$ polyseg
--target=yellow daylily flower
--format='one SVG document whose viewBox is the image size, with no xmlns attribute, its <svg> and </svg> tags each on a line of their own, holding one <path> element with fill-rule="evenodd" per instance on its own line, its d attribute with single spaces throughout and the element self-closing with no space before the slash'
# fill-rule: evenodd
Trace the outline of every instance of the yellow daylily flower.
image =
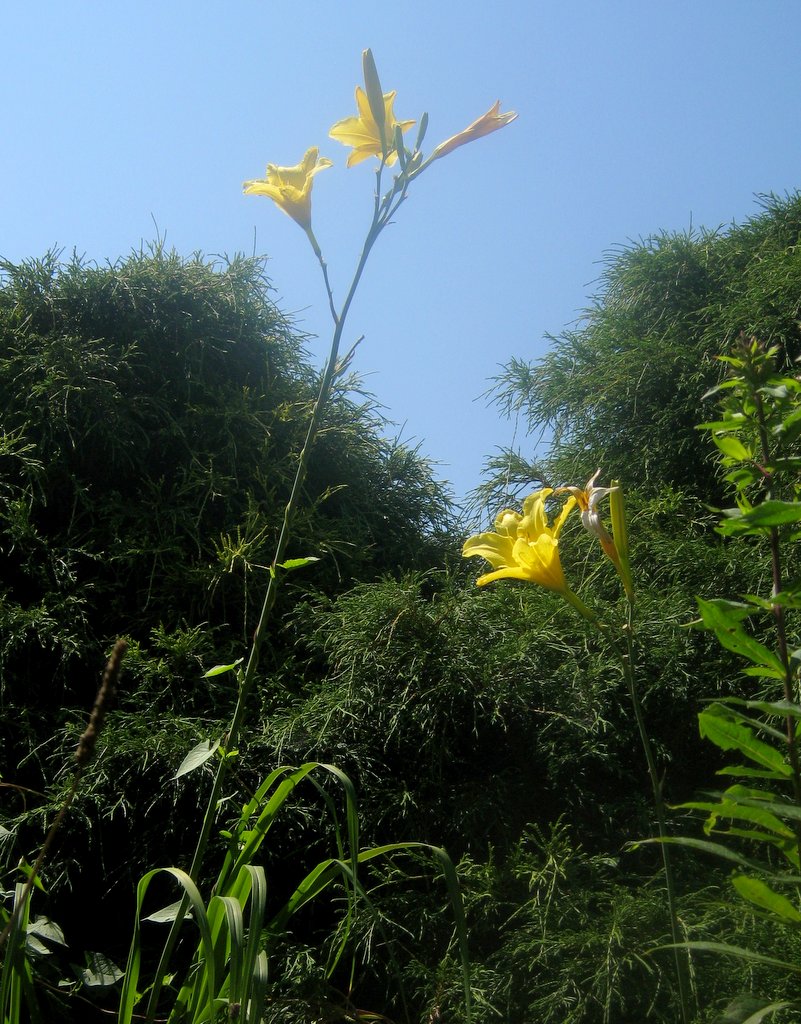
<svg viewBox="0 0 801 1024">
<path fill-rule="evenodd" d="M 394 142 L 396 126 L 404 133 L 415 124 L 415 120 L 397 121 L 394 114 L 393 106 L 396 95 L 396 90 L 383 94 L 384 110 L 384 125 L 379 128 L 372 113 L 368 96 L 362 88 L 357 86 L 355 92 L 358 116 L 345 118 L 332 126 L 329 136 L 347 146 L 352 146 L 353 150 L 347 159 L 347 166 L 352 167 L 373 155 L 379 158 L 385 155 L 387 165 L 393 164 L 397 158 Z"/>
<path fill-rule="evenodd" d="M 517 113 L 512 111 L 500 114 L 500 101 L 496 101 L 493 107 L 461 132 L 445 141 L 436 147 L 429 158 L 429 162 L 444 156 L 459 147 L 498 130 L 517 118 Z"/>
<path fill-rule="evenodd" d="M 536 583 L 561 595 L 583 616 L 599 628 L 604 628 L 593 610 L 583 603 L 567 584 L 562 568 L 559 553 L 559 535 L 566 520 L 576 503 L 576 498 L 572 496 L 566 501 L 555 521 L 549 524 L 544 502 L 555 491 L 551 488 L 544 488 L 525 498 L 522 515 L 508 509 L 501 512 L 495 521 L 495 532 L 485 532 L 470 538 L 463 545 L 463 557 L 481 556 L 489 562 L 495 570 L 478 578 L 477 585 L 482 586 L 499 579 L 518 579 Z"/>
<path fill-rule="evenodd" d="M 281 167 L 268 163 L 265 178 L 243 182 L 244 194 L 263 195 L 273 200 L 279 208 L 293 219 L 309 234 L 311 227 L 311 194 L 314 176 L 319 171 L 332 165 L 332 160 L 318 156 L 318 149 L 314 147 L 307 150 L 301 162 L 293 167 Z"/>
<path fill-rule="evenodd" d="M 575 502 L 574 497 L 567 500 L 554 523 L 549 524 L 544 505 L 545 499 L 554 492 L 550 487 L 531 494 L 524 502 L 522 515 L 508 509 L 501 512 L 495 521 L 495 532 L 482 533 L 468 539 L 463 546 L 463 557 L 482 556 L 493 566 L 494 571 L 481 576 L 477 581 L 477 586 L 483 586 L 495 580 L 507 578 L 526 580 L 561 593 L 568 591 L 559 556 L 558 541 L 560 531 Z"/>
</svg>

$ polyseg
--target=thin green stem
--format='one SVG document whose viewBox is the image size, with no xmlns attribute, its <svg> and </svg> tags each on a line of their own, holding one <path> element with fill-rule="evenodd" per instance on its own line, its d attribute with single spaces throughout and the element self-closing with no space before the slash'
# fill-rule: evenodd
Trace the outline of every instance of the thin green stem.
<svg viewBox="0 0 801 1024">
<path fill-rule="evenodd" d="M 682 1020 L 683 1024 L 689 1024 L 690 1018 L 689 995 L 689 951 L 686 963 L 682 957 L 680 947 L 682 939 L 676 907 L 674 880 L 667 837 L 666 810 L 652 746 L 647 729 L 634 673 L 633 605 L 630 599 L 627 603 L 627 619 L 625 629 L 626 649 L 621 658 L 651 784 L 663 865 L 674 956 Z"/>
<path fill-rule="evenodd" d="M 568 588 L 560 592 L 565 599 L 573 606 L 576 611 L 595 626 L 602 632 L 606 632 L 607 628 L 600 620 L 595 611 L 588 606 L 572 591 Z"/>
<path fill-rule="evenodd" d="M 296 511 L 307 475 L 309 460 L 338 371 L 338 355 L 347 316 L 371 250 L 387 220 L 388 204 L 377 200 L 373 218 L 349 289 L 340 312 L 336 312 L 325 260 L 310 228 L 307 234 L 320 264 L 334 324 L 332 343 L 294 478 L 271 565 L 271 573 L 235 707 L 225 739 L 225 747 L 230 749 L 236 746 L 244 721 L 248 702 L 256 680 L 261 648 L 282 576 L 280 565 L 284 560 Z M 222 756 L 218 765 L 189 872 L 193 882 L 198 880 L 222 796 L 229 760 Z M 158 998 L 189 904 L 188 898 L 184 895 L 158 963 L 145 1017 L 149 1022 L 155 1019 Z"/>
</svg>

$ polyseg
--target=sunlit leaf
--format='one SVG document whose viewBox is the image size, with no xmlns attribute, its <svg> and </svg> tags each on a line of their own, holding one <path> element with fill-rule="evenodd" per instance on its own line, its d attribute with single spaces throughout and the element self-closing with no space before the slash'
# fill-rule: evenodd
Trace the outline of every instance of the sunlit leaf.
<svg viewBox="0 0 801 1024">
<path fill-rule="evenodd" d="M 173 777 L 176 780 L 200 767 L 214 755 L 220 746 L 220 740 L 214 741 L 207 739 L 197 744 L 186 756 Z"/>
<path fill-rule="evenodd" d="M 244 658 L 239 658 L 234 663 L 223 665 L 217 665 L 204 673 L 203 678 L 210 678 L 230 672 L 234 670 L 243 662 Z"/>
<path fill-rule="evenodd" d="M 765 676 L 784 679 L 785 673 L 784 667 L 776 654 L 747 634 L 739 624 L 743 616 L 739 607 L 735 610 L 730 603 L 714 600 L 709 601 L 696 598 L 704 627 L 714 631 L 721 645 L 727 649 L 744 657 L 763 668 Z"/>
<path fill-rule="evenodd" d="M 801 921 L 801 913 L 786 897 L 772 889 L 760 879 L 741 874 L 731 877 L 732 885 L 741 897 L 756 906 L 789 921 L 796 922 Z"/>
<path fill-rule="evenodd" d="M 715 712 L 715 705 L 710 709 L 700 712 L 698 716 L 700 736 L 708 739 L 723 750 L 736 750 L 755 763 L 785 777 L 790 777 L 792 771 L 782 752 L 758 739 L 751 729 Z"/>
<path fill-rule="evenodd" d="M 312 556 L 305 557 L 290 559 L 282 563 L 279 563 L 277 567 L 287 571 L 295 570 L 316 562 L 320 560 L 318 557 Z"/>
<path fill-rule="evenodd" d="M 82 981 L 87 987 L 96 988 L 106 988 L 112 986 L 123 977 L 124 972 L 103 954 L 97 952 L 88 954 L 89 964 L 81 973 Z"/>
</svg>

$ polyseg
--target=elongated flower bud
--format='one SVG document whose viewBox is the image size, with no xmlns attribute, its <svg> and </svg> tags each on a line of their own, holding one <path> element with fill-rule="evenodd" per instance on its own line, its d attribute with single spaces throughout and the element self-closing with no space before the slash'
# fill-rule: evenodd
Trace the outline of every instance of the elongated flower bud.
<svg viewBox="0 0 801 1024">
<path fill-rule="evenodd" d="M 613 480 L 609 498 L 613 537 L 619 560 L 618 570 L 629 601 L 634 602 L 634 590 L 630 567 L 626 510 L 622 486 L 618 480 Z"/>
<path fill-rule="evenodd" d="M 383 94 L 374 58 L 370 49 L 364 49 L 362 57 L 365 88 L 370 110 L 376 125 L 383 144 L 384 156 L 391 147 L 391 140 L 387 139 L 385 106 Z"/>
</svg>

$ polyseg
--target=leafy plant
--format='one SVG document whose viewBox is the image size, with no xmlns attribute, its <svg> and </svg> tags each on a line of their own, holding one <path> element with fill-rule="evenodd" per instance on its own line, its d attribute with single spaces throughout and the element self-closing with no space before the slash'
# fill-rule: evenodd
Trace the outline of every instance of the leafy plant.
<svg viewBox="0 0 801 1024">
<path fill-rule="evenodd" d="M 801 922 L 801 767 L 798 748 L 801 713 L 798 690 L 799 654 L 790 618 L 801 604 L 799 579 L 787 575 L 787 563 L 797 564 L 789 544 L 798 537 L 801 518 L 801 382 L 795 374 L 780 371 L 780 349 L 743 337 L 736 353 L 722 358 L 729 368 L 729 378 L 710 393 L 723 395 L 721 418 L 704 424 L 717 446 L 727 482 L 733 487 L 737 506 L 724 510 L 718 533 L 748 546 L 753 557 L 765 557 L 770 570 L 769 595 L 744 594 L 737 600 L 698 600 L 698 627 L 713 632 L 721 646 L 748 662 L 743 670 L 759 687 L 752 699 L 725 697 L 712 702 L 699 716 L 700 733 L 728 755 L 739 755 L 740 761 L 724 766 L 717 774 L 739 780 L 720 793 L 682 804 L 683 808 L 707 812 L 703 831 L 714 840 L 677 839 L 673 841 L 716 855 L 735 867 L 730 882 L 738 896 L 770 918 L 777 928 L 796 928 Z M 695 943 L 694 947 L 733 955 L 797 973 L 798 967 L 767 950 L 752 950 L 724 943 Z M 757 1021 L 798 1003 L 768 999 L 726 1019 Z M 719 840 L 741 840 L 745 853 Z M 755 623 L 765 624 L 757 635 Z"/>
</svg>

